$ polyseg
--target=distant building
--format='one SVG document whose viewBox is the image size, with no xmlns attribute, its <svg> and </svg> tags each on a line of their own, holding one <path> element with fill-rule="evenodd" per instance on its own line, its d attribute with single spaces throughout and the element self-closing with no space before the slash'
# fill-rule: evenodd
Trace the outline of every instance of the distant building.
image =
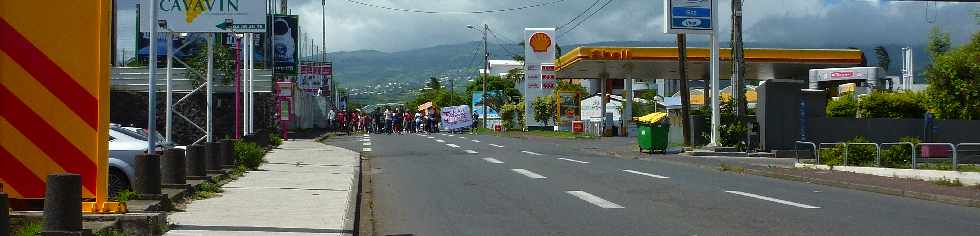
<svg viewBox="0 0 980 236">
<path fill-rule="evenodd" d="M 523 66 L 523 62 L 514 60 L 489 60 L 490 68 L 490 75 L 503 76 L 507 75 L 510 70 L 515 69 L 521 69 Z M 481 66 L 480 73 L 481 75 L 486 74 L 485 70 Z"/>
</svg>

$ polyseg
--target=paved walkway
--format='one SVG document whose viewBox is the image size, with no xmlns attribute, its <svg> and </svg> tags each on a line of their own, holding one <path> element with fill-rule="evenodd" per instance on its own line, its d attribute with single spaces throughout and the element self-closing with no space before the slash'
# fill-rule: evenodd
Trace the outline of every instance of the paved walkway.
<svg viewBox="0 0 980 236">
<path fill-rule="evenodd" d="M 222 196 L 204 200 L 195 201 L 188 205 L 185 211 L 175 213 L 167 218 L 169 222 L 177 226 L 165 235 L 175 236 L 194 235 L 349 235 L 353 233 L 353 213 L 355 202 L 351 197 L 356 186 L 356 176 L 359 164 L 359 154 L 348 150 L 319 143 L 312 140 L 299 140 L 285 142 L 266 156 L 268 163 L 261 166 L 259 171 L 252 171 L 237 180 L 225 185 Z"/>
</svg>

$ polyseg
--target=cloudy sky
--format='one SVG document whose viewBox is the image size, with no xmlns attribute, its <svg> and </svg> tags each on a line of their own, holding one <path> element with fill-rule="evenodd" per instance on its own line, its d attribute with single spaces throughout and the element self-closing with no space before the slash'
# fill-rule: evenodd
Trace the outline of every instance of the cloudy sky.
<svg viewBox="0 0 980 236">
<path fill-rule="evenodd" d="M 366 49 L 393 51 L 480 40 L 480 34 L 464 26 L 487 24 L 502 37 L 501 42 L 519 40 L 524 27 L 556 27 L 564 24 L 593 4 L 596 0 L 566 0 L 547 6 L 516 11 L 485 14 L 459 14 L 459 12 L 504 9 L 555 1 L 548 0 L 326 0 L 327 51 L 344 51 Z M 929 29 L 935 25 L 951 33 L 954 44 L 965 42 L 973 32 L 980 30 L 973 12 L 980 11 L 980 3 L 947 3 L 891 2 L 883 0 L 744 0 L 745 41 L 764 43 L 789 43 L 802 46 L 817 46 L 828 43 L 914 44 L 924 42 Z M 559 39 L 563 44 L 626 40 L 637 41 L 672 41 L 674 36 L 662 34 L 663 0 L 612 0 L 605 8 Z M 292 13 L 300 15 L 301 28 L 319 40 L 321 31 L 321 0 L 288 0 Z M 140 0 L 118 0 L 119 4 L 120 50 L 127 50 L 132 54 L 134 24 L 135 6 Z M 361 2 L 385 7 L 444 12 L 444 14 L 432 14 L 401 12 L 359 5 L 351 2 Z M 721 11 L 722 32 L 730 31 L 730 11 Z M 707 36 L 691 36 L 692 41 L 707 41 Z M 729 0 L 721 0 L 721 9 L 730 9 Z M 722 40 L 727 40 L 729 33 L 723 33 Z M 600 0 L 599 6 L 608 0 Z M 570 29 L 575 23 L 564 28 Z"/>
</svg>

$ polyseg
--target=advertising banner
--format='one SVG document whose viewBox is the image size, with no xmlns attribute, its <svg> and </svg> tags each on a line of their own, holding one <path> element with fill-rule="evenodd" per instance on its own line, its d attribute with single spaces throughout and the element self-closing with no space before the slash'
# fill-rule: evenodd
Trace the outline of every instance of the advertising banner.
<svg viewBox="0 0 980 236">
<path fill-rule="evenodd" d="M 473 108 L 473 112 L 482 118 L 483 114 L 484 105 L 483 98 L 483 91 L 474 91 L 472 97 L 471 101 L 471 105 Z M 486 111 L 488 119 L 499 119 L 500 117 L 498 110 L 491 107 Z M 491 105 L 494 98 L 499 96 L 502 93 L 499 91 L 487 91 L 487 100 L 490 100 Z"/>
<path fill-rule="evenodd" d="M 445 107 L 441 109 L 441 121 L 445 129 L 456 129 L 468 127 L 471 127 L 473 122 L 472 118 L 472 114 L 470 114 L 470 110 L 468 105 L 457 106 Z"/>
<path fill-rule="evenodd" d="M 297 75 L 299 70 L 298 39 L 298 15 L 273 15 L 268 20 L 271 50 L 271 58 L 275 74 Z"/>
<path fill-rule="evenodd" d="M 579 105 L 578 100 L 578 96 L 577 92 L 559 92 L 558 103 L 558 119 L 560 128 L 562 131 L 566 131 L 570 130 L 572 125 L 572 121 L 576 121 L 579 120 L 578 111 Z"/>
<path fill-rule="evenodd" d="M 265 18 L 267 9 L 265 0 L 141 0 L 140 8 L 141 16 L 141 31 L 149 33 L 152 25 L 158 22 L 153 22 L 149 2 L 157 3 L 158 19 L 166 22 L 166 29 L 160 29 L 159 32 L 173 31 L 178 32 L 229 32 L 233 31 L 237 33 L 266 33 L 266 22 Z M 233 28 L 227 28 L 226 20 L 232 20 Z"/>
<path fill-rule="evenodd" d="M 538 122 L 533 119 L 533 106 L 530 105 L 534 98 L 550 95 L 554 85 L 547 85 L 552 86 L 548 91 L 543 90 L 544 84 L 542 78 L 542 66 L 551 65 L 548 69 L 551 69 L 549 81 L 555 81 L 553 64 L 555 59 L 555 49 L 554 38 L 555 28 L 525 28 L 524 38 L 525 42 L 525 73 L 524 86 L 525 115 L 525 121 L 528 126 L 542 126 L 543 124 Z"/>
<path fill-rule="evenodd" d="M 327 63 L 328 64 L 313 64 L 301 65 L 300 72 L 297 82 L 299 88 L 306 93 L 315 96 L 320 96 L 325 93 L 329 93 L 329 87 L 332 71 L 331 64 Z"/>
</svg>

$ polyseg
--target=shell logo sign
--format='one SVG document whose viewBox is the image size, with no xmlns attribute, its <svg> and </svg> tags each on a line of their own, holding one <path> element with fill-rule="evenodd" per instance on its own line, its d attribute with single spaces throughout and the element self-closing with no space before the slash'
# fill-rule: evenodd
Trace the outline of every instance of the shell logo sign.
<svg viewBox="0 0 980 236">
<path fill-rule="evenodd" d="M 549 47 L 551 46 L 552 42 L 551 38 L 546 33 L 540 32 L 536 32 L 530 37 L 529 42 L 530 46 L 534 52 L 544 52 L 548 51 Z"/>
<path fill-rule="evenodd" d="M 47 175 L 57 173 L 73 173 L 82 176 L 82 198 L 95 198 L 96 202 L 83 203 L 83 210 L 90 212 L 124 212 L 125 206 L 107 202 L 108 142 L 109 54 L 110 0 L 92 0 L 88 1 L 64 1 L 54 5 L 47 1 L 0 1 L 0 89 L 0 183 L 2 190 L 14 198 L 44 198 Z M 37 9 L 44 9 L 46 14 L 37 14 Z"/>
</svg>

